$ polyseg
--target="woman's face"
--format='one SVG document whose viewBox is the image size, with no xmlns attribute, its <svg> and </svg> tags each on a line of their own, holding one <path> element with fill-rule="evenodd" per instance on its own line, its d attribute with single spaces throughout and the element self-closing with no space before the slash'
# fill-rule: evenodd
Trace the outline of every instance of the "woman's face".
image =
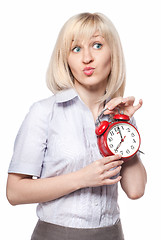
<svg viewBox="0 0 161 240">
<path fill-rule="evenodd" d="M 72 44 L 70 52 L 68 59 L 68 64 L 72 73 L 74 77 L 74 84 L 78 86 L 78 85 L 82 85 L 87 88 L 92 89 L 97 89 L 100 87 L 106 89 L 107 83 L 107 79 L 111 70 L 111 52 L 109 47 L 106 41 L 99 33 L 95 33 L 88 41 L 84 41 L 78 42 L 77 46 L 72 43 Z"/>
</svg>

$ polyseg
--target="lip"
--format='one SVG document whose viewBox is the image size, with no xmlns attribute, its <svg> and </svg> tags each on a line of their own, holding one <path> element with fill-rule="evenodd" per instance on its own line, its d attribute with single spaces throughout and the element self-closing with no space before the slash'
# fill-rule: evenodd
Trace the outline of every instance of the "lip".
<svg viewBox="0 0 161 240">
<path fill-rule="evenodd" d="M 83 70 L 84 74 L 88 76 L 91 76 L 93 73 L 95 69 L 96 68 L 90 67 L 85 67 Z"/>
</svg>

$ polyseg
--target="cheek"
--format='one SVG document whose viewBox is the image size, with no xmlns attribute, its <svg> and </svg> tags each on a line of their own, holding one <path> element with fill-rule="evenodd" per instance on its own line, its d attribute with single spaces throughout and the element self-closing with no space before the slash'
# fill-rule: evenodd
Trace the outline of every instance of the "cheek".
<svg viewBox="0 0 161 240">
<path fill-rule="evenodd" d="M 73 74 L 76 72 L 77 68 L 77 62 L 75 61 L 76 60 L 71 57 L 69 57 L 68 60 L 68 65 L 70 69 Z"/>
<path fill-rule="evenodd" d="M 82 72 L 80 68 L 80 65 L 78 59 L 68 58 L 68 65 L 72 74 L 74 78 L 78 79 L 78 78 L 82 77 Z"/>
<path fill-rule="evenodd" d="M 69 68 L 72 69 L 73 63 L 72 59 L 69 55 L 68 59 L 67 63 L 68 61 L 68 64 Z"/>
<path fill-rule="evenodd" d="M 105 60 L 104 63 L 106 66 L 111 67 L 111 55 L 108 55 L 108 58 L 107 55 L 105 56 L 104 57 Z"/>
<path fill-rule="evenodd" d="M 102 69 L 108 76 L 111 70 L 111 58 L 109 55 L 108 59 L 106 55 L 103 59 L 104 59 L 106 60 L 102 62 Z"/>
<path fill-rule="evenodd" d="M 104 52 L 104 57 L 103 55 L 104 62 L 104 66 L 105 66 L 109 69 L 110 68 L 111 70 L 111 52 L 109 48 L 108 49 L 107 47 L 106 52 Z"/>
</svg>

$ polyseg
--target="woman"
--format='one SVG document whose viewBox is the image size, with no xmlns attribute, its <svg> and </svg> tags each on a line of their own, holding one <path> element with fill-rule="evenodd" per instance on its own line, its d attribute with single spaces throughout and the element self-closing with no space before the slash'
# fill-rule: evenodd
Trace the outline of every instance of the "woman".
<svg viewBox="0 0 161 240">
<path fill-rule="evenodd" d="M 51 58 L 47 74 L 47 84 L 54 95 L 47 99 L 35 103 L 31 108 L 22 125 L 16 138 L 14 152 L 9 169 L 7 189 L 7 195 L 9 202 L 13 205 L 31 203 L 38 203 L 37 212 L 39 219 L 32 236 L 31 240 L 52 239 L 79 239 L 120 240 L 124 239 L 120 219 L 119 210 L 117 202 L 117 183 L 120 182 L 123 189 L 129 198 L 133 199 L 140 198 L 144 193 L 146 182 L 146 172 L 137 154 L 133 159 L 123 164 L 120 154 L 107 157 L 101 156 L 97 144 L 97 138 L 95 134 L 95 121 L 102 110 L 107 107 L 106 118 L 115 113 L 118 108 L 131 117 L 142 106 L 142 100 L 134 107 L 134 97 L 122 98 L 125 86 L 125 70 L 123 54 L 118 34 L 110 20 L 102 14 L 81 13 L 68 20 L 60 32 L 54 51 Z"/>
</svg>

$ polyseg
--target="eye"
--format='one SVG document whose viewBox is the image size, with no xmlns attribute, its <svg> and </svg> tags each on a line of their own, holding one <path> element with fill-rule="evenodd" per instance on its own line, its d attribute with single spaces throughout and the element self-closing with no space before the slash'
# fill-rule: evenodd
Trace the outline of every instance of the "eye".
<svg viewBox="0 0 161 240">
<path fill-rule="evenodd" d="M 103 45 L 104 44 L 98 43 L 94 43 L 93 48 L 96 49 L 101 49 Z"/>
<path fill-rule="evenodd" d="M 81 48 L 78 46 L 75 47 L 71 50 L 76 53 L 80 52 Z"/>
</svg>

